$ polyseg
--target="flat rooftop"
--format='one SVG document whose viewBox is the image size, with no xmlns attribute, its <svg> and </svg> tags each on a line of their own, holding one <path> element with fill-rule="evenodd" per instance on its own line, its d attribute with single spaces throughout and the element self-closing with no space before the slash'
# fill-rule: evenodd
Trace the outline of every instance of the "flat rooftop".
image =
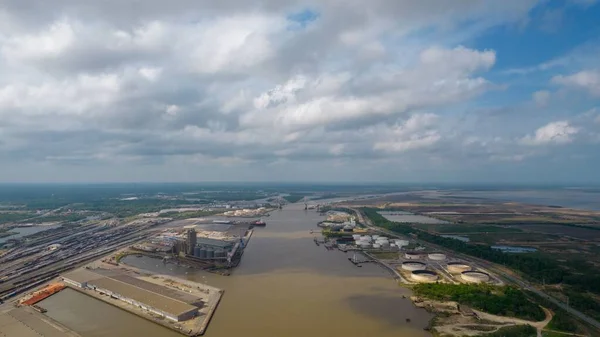
<svg viewBox="0 0 600 337">
<path fill-rule="evenodd" d="M 234 242 L 207 238 L 202 237 L 198 237 L 197 240 L 197 245 L 204 245 L 213 246 L 217 247 L 224 248 L 230 247 L 234 245 Z"/>
<path fill-rule="evenodd" d="M 66 274 L 62 275 L 62 277 L 79 283 L 83 283 L 98 279 L 104 277 L 103 275 L 96 273 L 84 268 L 80 268 Z"/>
<path fill-rule="evenodd" d="M 189 294 L 162 286 L 139 279 L 116 271 L 103 269 L 88 270 L 86 269 L 80 269 L 64 275 L 63 277 L 80 283 L 85 282 L 89 284 L 115 293 L 169 314 L 176 316 L 189 312 L 193 310 L 197 310 L 202 301 L 198 298 Z"/>
</svg>

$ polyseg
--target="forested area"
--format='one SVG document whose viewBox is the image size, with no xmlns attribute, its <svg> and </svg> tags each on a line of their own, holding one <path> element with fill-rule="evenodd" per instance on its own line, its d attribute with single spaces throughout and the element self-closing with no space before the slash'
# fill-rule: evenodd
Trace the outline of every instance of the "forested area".
<svg viewBox="0 0 600 337">
<path fill-rule="evenodd" d="M 454 301 L 491 314 L 513 317 L 533 321 L 540 321 L 545 318 L 545 314 L 539 305 L 529 300 L 521 290 L 509 286 L 503 287 L 489 285 L 445 284 L 439 283 L 437 284 L 418 284 L 413 287 L 415 295 L 424 297 L 430 299 L 444 301 Z"/>
</svg>

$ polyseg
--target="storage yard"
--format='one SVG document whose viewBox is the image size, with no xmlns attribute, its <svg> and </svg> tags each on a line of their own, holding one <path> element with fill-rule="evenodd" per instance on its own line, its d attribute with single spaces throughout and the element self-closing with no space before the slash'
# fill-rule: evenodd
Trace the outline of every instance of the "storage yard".
<svg viewBox="0 0 600 337">
<path fill-rule="evenodd" d="M 354 251 L 363 252 L 368 259 L 360 262 L 356 257 L 350 261 L 359 267 L 361 263 L 376 262 L 390 270 L 396 278 L 407 284 L 436 282 L 457 284 L 464 283 L 486 283 L 500 285 L 504 284 L 502 280 L 477 266 L 472 262 L 463 261 L 447 252 L 436 251 L 407 237 L 382 235 L 375 231 L 368 231 L 364 234 L 349 233 L 345 234 L 343 227 L 339 229 L 343 234 L 323 240 L 326 248 L 336 247 L 343 251 Z M 332 212 L 327 219 L 331 221 L 342 221 L 353 228 L 357 226 L 354 217 L 347 213 L 341 212 Z M 329 228 L 333 225 L 326 223 L 320 223 L 319 226 Z M 318 245 L 319 240 L 315 237 L 315 241 Z"/>
</svg>

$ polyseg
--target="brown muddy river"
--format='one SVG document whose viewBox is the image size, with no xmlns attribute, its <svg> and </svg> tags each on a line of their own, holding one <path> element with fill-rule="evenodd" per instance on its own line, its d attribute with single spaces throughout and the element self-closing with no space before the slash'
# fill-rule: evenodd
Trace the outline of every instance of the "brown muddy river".
<svg viewBox="0 0 600 337">
<path fill-rule="evenodd" d="M 423 329 L 433 317 L 423 310 L 415 308 L 408 299 L 403 299 L 402 295 L 410 295 L 409 291 L 398 286 L 388 272 L 375 265 L 365 265 L 359 268 L 350 263 L 344 253 L 337 251 L 328 251 L 322 246 L 316 247 L 308 230 L 316 228 L 316 223 L 324 219 L 314 211 L 304 211 L 301 205 L 289 205 L 284 210 L 272 212 L 272 216 L 265 218 L 268 227 L 256 229 L 239 266 L 231 276 L 221 276 L 171 265 L 163 265 L 160 261 L 147 258 L 127 257 L 124 262 L 140 268 L 207 283 L 225 290 L 224 296 L 204 336 L 213 337 L 243 336 L 248 337 L 281 336 L 336 336 L 355 337 L 370 336 L 387 337 L 431 336 Z M 160 337 L 183 336 L 164 328 L 73 291 L 64 291 L 41 302 L 41 306 L 48 309 L 48 315 L 86 337 L 129 336 Z"/>
</svg>

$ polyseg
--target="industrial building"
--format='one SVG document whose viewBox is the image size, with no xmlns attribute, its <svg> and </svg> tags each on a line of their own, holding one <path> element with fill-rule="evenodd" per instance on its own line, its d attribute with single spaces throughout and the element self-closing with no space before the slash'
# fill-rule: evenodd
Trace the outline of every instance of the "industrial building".
<svg viewBox="0 0 600 337">
<path fill-rule="evenodd" d="M 196 246 L 193 249 L 192 256 L 202 259 L 227 259 L 229 255 L 232 251 L 234 249 L 235 243 L 231 241 L 218 240 L 214 239 L 206 238 L 198 238 Z"/>
<path fill-rule="evenodd" d="M 218 250 L 224 250 L 228 251 L 232 249 L 234 245 L 234 242 L 229 241 L 219 240 L 207 238 L 198 238 L 197 241 L 196 245 L 202 248 Z"/>
<path fill-rule="evenodd" d="M 188 229 L 187 234 L 187 251 L 186 251 L 188 255 L 193 255 L 194 253 L 194 248 L 196 247 L 197 241 L 197 234 L 194 228 Z"/>
<path fill-rule="evenodd" d="M 117 271 L 104 269 L 80 269 L 63 275 L 63 281 L 68 284 L 83 289 L 95 291 L 99 293 L 108 295 L 113 298 L 121 300 L 141 309 L 177 322 L 187 320 L 194 317 L 198 314 L 198 310 L 202 303 L 200 299 L 186 293 L 145 281 L 122 273 Z"/>
</svg>

